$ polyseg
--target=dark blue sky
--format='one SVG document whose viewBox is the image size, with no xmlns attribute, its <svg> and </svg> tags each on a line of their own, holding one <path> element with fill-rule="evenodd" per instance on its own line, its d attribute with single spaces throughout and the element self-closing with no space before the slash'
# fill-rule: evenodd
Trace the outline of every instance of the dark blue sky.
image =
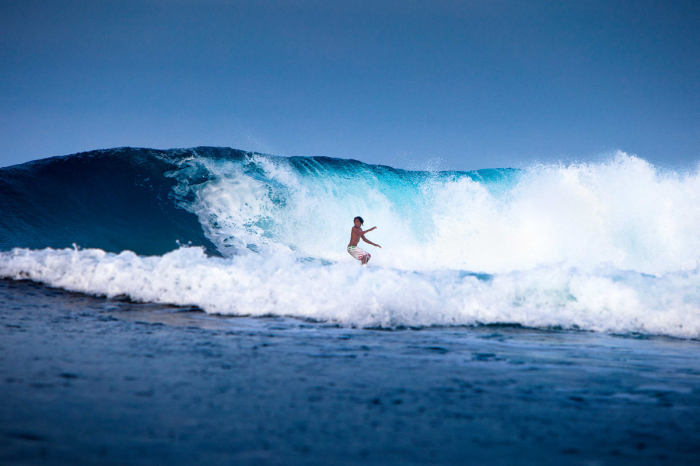
<svg viewBox="0 0 700 466">
<path fill-rule="evenodd" d="M 203 145 L 225 146 L 280 155 L 335 156 L 408 168 L 439 164 L 442 168 L 461 169 L 527 165 L 535 161 L 595 159 L 618 148 L 665 166 L 691 166 L 700 161 L 700 1 L 343 1 L 226 1 L 222 0 L 0 1 L 0 167 L 44 157 L 118 146 L 169 148 Z"/>
</svg>

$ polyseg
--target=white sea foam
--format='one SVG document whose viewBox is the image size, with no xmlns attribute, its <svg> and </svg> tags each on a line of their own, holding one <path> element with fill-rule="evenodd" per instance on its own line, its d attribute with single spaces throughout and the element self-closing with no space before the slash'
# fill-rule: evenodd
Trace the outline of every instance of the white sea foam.
<svg viewBox="0 0 700 466">
<path fill-rule="evenodd" d="M 485 278 L 449 270 L 418 273 L 379 267 L 362 268 L 352 261 L 326 265 L 297 261 L 291 255 L 277 254 L 266 257 L 254 254 L 224 258 L 207 257 L 200 248 L 183 248 L 161 256 L 141 257 L 127 251 L 117 255 L 94 249 L 34 250 L 17 249 L 0 254 L 0 276 L 18 279 L 29 279 L 74 291 L 107 296 L 129 295 L 133 300 L 197 306 L 211 313 L 255 316 L 273 314 L 332 321 L 351 326 L 380 327 L 513 323 L 540 328 L 552 327 L 573 328 L 606 332 L 662 334 L 688 338 L 700 338 L 700 272 L 698 267 L 657 277 L 606 267 L 584 270 L 561 266 L 544 266 L 529 270 L 499 274 Z"/>
</svg>

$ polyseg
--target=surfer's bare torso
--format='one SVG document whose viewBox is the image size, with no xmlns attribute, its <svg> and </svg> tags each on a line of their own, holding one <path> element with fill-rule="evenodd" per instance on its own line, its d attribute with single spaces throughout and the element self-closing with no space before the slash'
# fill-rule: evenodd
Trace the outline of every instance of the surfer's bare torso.
<svg viewBox="0 0 700 466">
<path fill-rule="evenodd" d="M 351 230 L 351 238 L 348 246 L 355 246 L 355 247 L 359 244 L 360 238 L 367 243 L 377 247 L 382 248 L 379 245 L 368 240 L 364 235 L 365 234 L 377 228 L 375 227 L 363 231 L 360 227 L 354 226 Z"/>
</svg>

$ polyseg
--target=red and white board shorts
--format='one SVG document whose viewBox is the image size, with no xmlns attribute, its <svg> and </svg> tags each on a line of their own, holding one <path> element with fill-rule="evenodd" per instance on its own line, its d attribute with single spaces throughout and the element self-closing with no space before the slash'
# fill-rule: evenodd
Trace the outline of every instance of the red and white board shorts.
<svg viewBox="0 0 700 466">
<path fill-rule="evenodd" d="M 368 261 L 371 257 L 371 255 L 362 249 L 354 246 L 348 246 L 347 249 L 348 253 L 356 259 L 360 260 L 361 262 L 366 256 Z"/>
</svg>

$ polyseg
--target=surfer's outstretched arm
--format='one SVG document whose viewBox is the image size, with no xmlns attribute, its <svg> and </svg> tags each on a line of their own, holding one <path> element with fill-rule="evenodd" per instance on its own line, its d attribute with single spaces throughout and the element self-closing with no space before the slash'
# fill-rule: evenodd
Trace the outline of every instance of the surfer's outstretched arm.
<svg viewBox="0 0 700 466">
<path fill-rule="evenodd" d="M 373 227 L 367 230 L 362 231 L 362 233 L 360 234 L 364 235 L 364 234 L 372 231 L 376 229 L 378 227 L 374 226 L 376 227 Z"/>
<path fill-rule="evenodd" d="M 361 237 L 365 242 L 374 246 L 381 248 L 381 246 L 368 240 L 364 235 L 363 233 L 361 236 Z M 371 231 L 371 228 L 370 230 L 367 231 Z"/>
</svg>

